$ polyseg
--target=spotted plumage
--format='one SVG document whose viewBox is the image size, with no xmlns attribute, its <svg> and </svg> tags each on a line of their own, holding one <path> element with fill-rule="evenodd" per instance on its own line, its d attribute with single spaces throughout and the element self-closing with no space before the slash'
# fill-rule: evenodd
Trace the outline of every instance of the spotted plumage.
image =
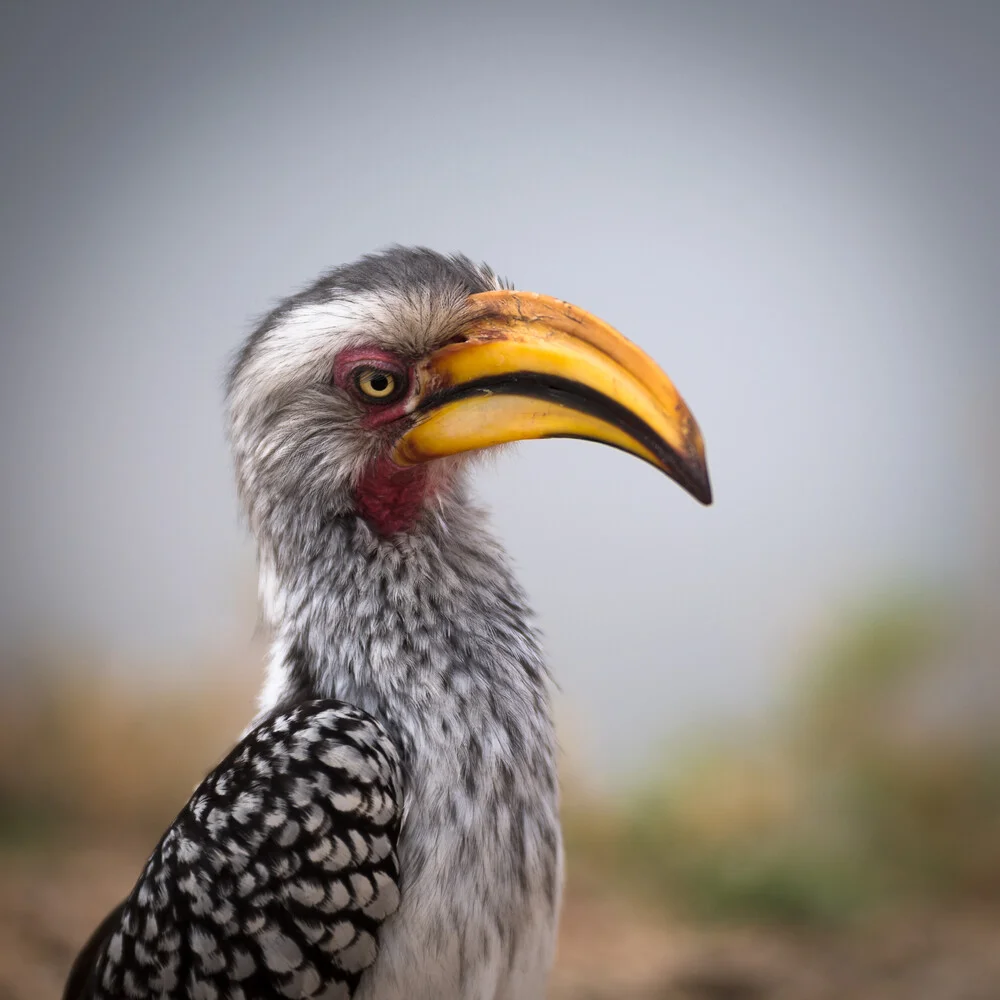
<svg viewBox="0 0 1000 1000">
<path fill-rule="evenodd" d="M 398 757 L 383 727 L 364 713 L 334 700 L 314 700 L 277 714 L 256 726 L 203 782 L 154 850 L 135 888 L 95 945 L 100 957 L 87 969 L 79 969 L 71 995 L 102 1000 L 125 998 L 192 997 L 201 1000 L 249 1000 L 276 997 L 346 1000 L 353 995 L 361 974 L 376 960 L 378 928 L 399 906 L 397 842 L 404 791 Z"/>
<path fill-rule="evenodd" d="M 98 929 L 74 966 L 65 1000 L 333 1000 L 543 1000 L 555 945 L 563 872 L 549 675 L 528 603 L 468 486 L 469 458 L 491 446 L 527 437 L 578 436 L 611 444 L 649 461 L 707 503 L 710 493 L 698 426 L 664 373 L 612 328 L 565 302 L 506 289 L 489 268 L 427 250 L 396 248 L 335 270 L 270 311 L 236 356 L 228 386 L 229 431 L 240 497 L 257 544 L 261 605 L 274 637 L 258 718 L 227 760 L 208 777 L 160 843 L 130 896 Z"/>
</svg>

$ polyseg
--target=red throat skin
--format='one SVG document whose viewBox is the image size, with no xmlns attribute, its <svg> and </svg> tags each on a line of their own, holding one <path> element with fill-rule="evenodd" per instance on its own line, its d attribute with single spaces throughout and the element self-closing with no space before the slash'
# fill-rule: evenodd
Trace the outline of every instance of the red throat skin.
<svg viewBox="0 0 1000 1000">
<path fill-rule="evenodd" d="M 382 535 L 389 535 L 410 530 L 418 519 L 427 501 L 430 490 L 426 465 L 400 467 L 384 456 L 369 466 L 362 476 L 356 488 L 355 499 L 358 510 L 375 531 Z"/>
</svg>

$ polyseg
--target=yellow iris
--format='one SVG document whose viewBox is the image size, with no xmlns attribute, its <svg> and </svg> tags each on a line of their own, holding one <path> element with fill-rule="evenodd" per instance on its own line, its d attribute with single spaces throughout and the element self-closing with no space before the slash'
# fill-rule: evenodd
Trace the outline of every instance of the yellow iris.
<svg viewBox="0 0 1000 1000">
<path fill-rule="evenodd" d="M 357 376 L 357 386 L 363 394 L 373 399 L 384 399 L 393 395 L 396 389 L 396 377 L 390 372 L 377 369 L 366 369 Z"/>
</svg>

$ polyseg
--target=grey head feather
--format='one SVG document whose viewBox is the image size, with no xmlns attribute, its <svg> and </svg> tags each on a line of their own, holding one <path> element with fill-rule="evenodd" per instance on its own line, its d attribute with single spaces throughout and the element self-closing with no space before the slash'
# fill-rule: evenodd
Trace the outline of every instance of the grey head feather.
<svg viewBox="0 0 1000 1000">
<path fill-rule="evenodd" d="M 230 439 L 241 500 L 257 539 L 300 530 L 311 533 L 316 519 L 352 511 L 351 488 L 361 474 L 385 447 L 385 437 L 363 426 L 357 403 L 332 384 L 334 358 L 343 349 L 364 344 L 387 350 L 406 360 L 416 360 L 446 342 L 466 315 L 468 295 L 501 286 L 493 271 L 460 255 L 445 256 L 424 248 L 395 247 L 330 271 L 302 291 L 284 300 L 264 318 L 239 352 L 229 376 L 227 395 Z M 457 461 L 434 464 L 434 472 L 457 482 Z"/>
<path fill-rule="evenodd" d="M 264 317 L 239 351 L 231 368 L 227 384 L 230 392 L 243 367 L 262 339 L 296 310 L 304 306 L 325 304 L 335 299 L 374 294 L 382 296 L 388 305 L 395 299 L 407 300 L 431 293 L 445 301 L 509 285 L 499 279 L 488 265 L 475 263 L 463 254 L 444 255 L 424 247 L 408 247 L 394 245 L 381 252 L 366 254 L 356 261 L 329 270 L 300 291 L 285 298 Z"/>
</svg>

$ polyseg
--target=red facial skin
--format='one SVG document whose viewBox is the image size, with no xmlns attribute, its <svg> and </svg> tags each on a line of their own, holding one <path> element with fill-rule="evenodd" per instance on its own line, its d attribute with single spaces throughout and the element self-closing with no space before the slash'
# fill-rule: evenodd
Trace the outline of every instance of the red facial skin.
<svg viewBox="0 0 1000 1000">
<path fill-rule="evenodd" d="M 409 365 L 397 356 L 381 349 L 360 347 L 342 351 L 334 362 L 334 384 L 346 391 L 364 407 L 363 425 L 374 430 L 406 416 L 409 399 L 414 389 Z M 429 498 L 427 470 L 425 466 L 401 467 L 394 463 L 387 453 L 377 459 L 365 470 L 355 488 L 355 501 L 359 512 L 379 535 L 389 535 L 412 529 Z M 359 367 L 374 367 L 393 372 L 397 378 L 407 379 L 408 391 L 394 402 L 383 404 L 366 400 L 355 387 L 354 373 Z"/>
<path fill-rule="evenodd" d="M 355 489 L 355 501 L 359 512 L 379 535 L 389 535 L 410 530 L 418 519 L 429 497 L 427 469 L 423 465 L 407 468 L 398 467 L 389 457 L 381 457 L 366 469 Z"/>
<path fill-rule="evenodd" d="M 365 409 L 364 426 L 374 428 L 382 426 L 405 415 L 407 403 L 413 390 L 408 364 L 394 354 L 375 348 L 360 347 L 343 351 L 337 355 L 334 364 L 334 384 L 343 389 L 363 404 Z M 408 391 L 394 402 L 385 404 L 371 401 L 360 395 L 355 386 L 353 372 L 360 367 L 372 367 L 388 370 L 409 383 Z"/>
</svg>

